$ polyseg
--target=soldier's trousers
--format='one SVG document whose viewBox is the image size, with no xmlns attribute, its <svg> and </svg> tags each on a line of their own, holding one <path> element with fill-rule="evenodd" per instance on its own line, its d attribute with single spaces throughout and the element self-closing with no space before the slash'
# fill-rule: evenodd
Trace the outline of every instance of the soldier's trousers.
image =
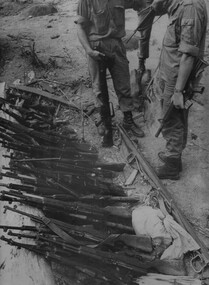
<svg viewBox="0 0 209 285">
<path fill-rule="evenodd" d="M 152 25 L 148 25 L 145 30 L 139 31 L 138 32 L 139 39 L 138 44 L 138 54 L 137 52 L 138 58 L 145 59 L 149 57 L 149 45 L 151 33 L 152 27 Z M 143 9 L 151 5 L 153 1 L 154 0 L 146 0 L 145 3 L 145 5 Z M 138 15 L 138 19 L 139 23 L 141 22 L 140 11 L 139 11 Z M 152 24 L 151 22 L 150 24 Z"/>
<path fill-rule="evenodd" d="M 118 39 L 104 39 L 99 41 L 91 43 L 93 49 L 99 47 L 99 50 L 105 54 L 109 54 L 114 57 L 114 62 L 108 68 L 112 78 L 115 91 L 118 98 L 119 105 L 122 112 L 131 111 L 133 110 L 133 99 L 131 96 L 130 77 L 129 68 L 129 64 L 126 55 L 126 50 L 122 42 L 122 40 Z M 103 101 L 101 97 L 100 81 L 99 74 L 100 74 L 98 61 L 95 60 L 88 56 L 88 63 L 89 71 L 92 82 L 92 86 L 93 92 L 96 98 L 96 103 L 95 101 L 97 107 L 101 107 L 103 105 Z"/>
<path fill-rule="evenodd" d="M 177 158 L 181 157 L 182 152 L 186 146 L 187 141 L 188 129 L 188 110 L 184 109 L 177 109 L 174 107 L 169 118 L 168 119 L 165 123 L 162 133 L 163 136 L 166 141 L 166 154 L 167 156 L 171 156 Z M 170 86 L 168 83 L 164 82 L 163 94 L 162 103 L 162 117 L 163 117 L 167 110 L 171 102 L 171 98 L 174 92 L 174 86 Z"/>
</svg>

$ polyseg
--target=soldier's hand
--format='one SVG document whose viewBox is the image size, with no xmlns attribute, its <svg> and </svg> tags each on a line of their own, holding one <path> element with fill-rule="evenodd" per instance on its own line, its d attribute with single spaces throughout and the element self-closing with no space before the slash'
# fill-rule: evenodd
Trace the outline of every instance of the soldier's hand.
<svg viewBox="0 0 209 285">
<path fill-rule="evenodd" d="M 179 109 L 183 109 L 185 108 L 184 103 L 184 97 L 182 92 L 177 91 L 176 93 L 176 90 L 171 98 L 171 101 L 175 107 L 175 108 Z"/>
<path fill-rule="evenodd" d="M 101 59 L 105 57 L 105 54 L 102 53 L 96 50 L 90 50 L 92 51 L 88 52 L 88 55 L 93 58 L 93 59 L 98 61 L 99 60 L 103 60 Z"/>
</svg>

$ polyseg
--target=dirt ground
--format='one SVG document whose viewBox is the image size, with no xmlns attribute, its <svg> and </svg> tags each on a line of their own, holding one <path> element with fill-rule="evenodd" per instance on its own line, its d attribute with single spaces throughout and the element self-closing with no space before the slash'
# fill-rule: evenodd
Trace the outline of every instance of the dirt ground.
<svg viewBox="0 0 209 285">
<path fill-rule="evenodd" d="M 77 0 L 55 0 L 49 14 L 47 9 L 41 9 L 48 14 L 39 16 L 38 8 L 32 8 L 37 4 L 47 4 L 52 1 L 25 0 L 1 0 L 0 8 L 0 81 L 9 84 L 19 79 L 23 83 L 28 83 L 28 76 L 33 70 L 36 79 L 45 79 L 72 103 L 81 106 L 93 102 L 93 98 L 91 88 L 86 61 L 85 54 L 77 38 L 75 19 L 76 15 Z M 170 193 L 187 218 L 195 226 L 201 237 L 209 246 L 209 237 L 202 236 L 199 229 L 208 227 L 209 206 L 209 148 L 208 144 L 209 140 L 208 124 L 209 118 L 209 100 L 207 96 L 209 92 L 209 67 L 204 74 L 205 84 L 205 91 L 201 99 L 205 106 L 194 104 L 191 109 L 189 119 L 189 127 L 188 144 L 183 156 L 183 170 L 180 180 L 173 182 L 168 180 L 164 181 Z M 138 142 L 145 156 L 154 167 L 160 163 L 157 158 L 157 152 L 165 146 L 162 138 L 155 139 L 154 134 L 158 125 L 158 111 L 159 103 L 157 102 L 147 109 L 153 113 L 145 114 L 146 122 L 142 123 L 146 136 Z M 86 119 L 84 123 L 84 138 L 99 148 L 101 157 L 110 161 L 123 161 L 117 145 L 109 149 L 100 148 L 101 140 L 91 119 Z M 167 18 L 163 17 L 154 24 L 150 45 L 150 57 L 147 61 L 147 67 L 153 73 L 158 63 L 162 39 L 166 28 Z M 127 30 L 133 30 L 137 24 L 137 14 L 129 9 L 126 13 Z M 117 98 L 109 81 L 111 101 L 114 105 L 116 115 L 114 121 L 121 122 L 121 115 L 118 109 Z M 130 64 L 130 70 L 137 68 L 137 50 L 128 50 L 128 57 Z M 82 135 L 81 130 L 82 120 L 79 115 L 75 115 L 76 119 L 72 122 L 78 133 Z M 209 62 L 209 29 L 207 30 L 206 55 L 205 59 Z M 209 1 L 206 0 L 208 10 L 209 12 Z M 148 120 L 152 117 L 152 121 Z"/>
</svg>

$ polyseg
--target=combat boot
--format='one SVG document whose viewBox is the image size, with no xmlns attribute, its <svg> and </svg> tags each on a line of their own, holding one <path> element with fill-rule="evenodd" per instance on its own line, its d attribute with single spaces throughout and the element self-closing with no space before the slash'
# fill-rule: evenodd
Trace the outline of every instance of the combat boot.
<svg viewBox="0 0 209 285">
<path fill-rule="evenodd" d="M 163 163 L 165 164 L 161 166 L 156 169 L 156 173 L 159 178 L 162 179 L 178 180 L 180 177 L 179 173 L 180 173 L 178 165 L 177 168 L 175 165 L 171 165 L 166 163 Z"/>
<path fill-rule="evenodd" d="M 123 126 L 124 128 L 127 132 L 131 131 L 133 135 L 135 135 L 137 137 L 144 137 L 145 135 L 144 133 L 139 126 L 136 125 L 134 121 L 132 116 L 132 112 L 130 111 L 126 111 L 128 112 L 124 112 Z"/>
<path fill-rule="evenodd" d="M 158 155 L 159 159 L 163 162 L 167 164 L 174 165 L 176 165 L 178 168 L 180 173 L 182 170 L 182 162 L 181 157 L 177 158 L 175 158 L 171 156 L 168 156 L 164 153 L 166 152 L 159 152 Z"/>
</svg>

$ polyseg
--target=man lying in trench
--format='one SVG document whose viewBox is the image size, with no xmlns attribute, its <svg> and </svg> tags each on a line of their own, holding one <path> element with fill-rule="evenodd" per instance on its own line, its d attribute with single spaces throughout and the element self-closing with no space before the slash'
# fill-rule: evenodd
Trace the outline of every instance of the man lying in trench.
<svg viewBox="0 0 209 285">
<path fill-rule="evenodd" d="M 98 107 L 101 119 L 101 123 L 98 128 L 99 134 L 103 136 L 103 147 L 109 147 L 113 145 L 112 137 L 111 120 L 107 87 L 103 77 L 105 76 L 107 67 L 109 69 L 113 82 L 114 88 L 117 95 L 120 108 L 124 115 L 123 123 L 123 127 L 137 137 L 144 137 L 144 132 L 135 123 L 132 116 L 133 107 L 133 100 L 131 96 L 129 66 L 124 45 L 123 44 L 122 39 L 125 35 L 125 9 L 132 8 L 135 10 L 139 10 L 146 6 L 145 0 L 79 0 L 78 7 L 78 18 L 77 22 L 78 26 L 78 37 L 87 54 L 89 72 L 91 77 L 93 92 L 96 98 L 96 107 Z"/>
</svg>

